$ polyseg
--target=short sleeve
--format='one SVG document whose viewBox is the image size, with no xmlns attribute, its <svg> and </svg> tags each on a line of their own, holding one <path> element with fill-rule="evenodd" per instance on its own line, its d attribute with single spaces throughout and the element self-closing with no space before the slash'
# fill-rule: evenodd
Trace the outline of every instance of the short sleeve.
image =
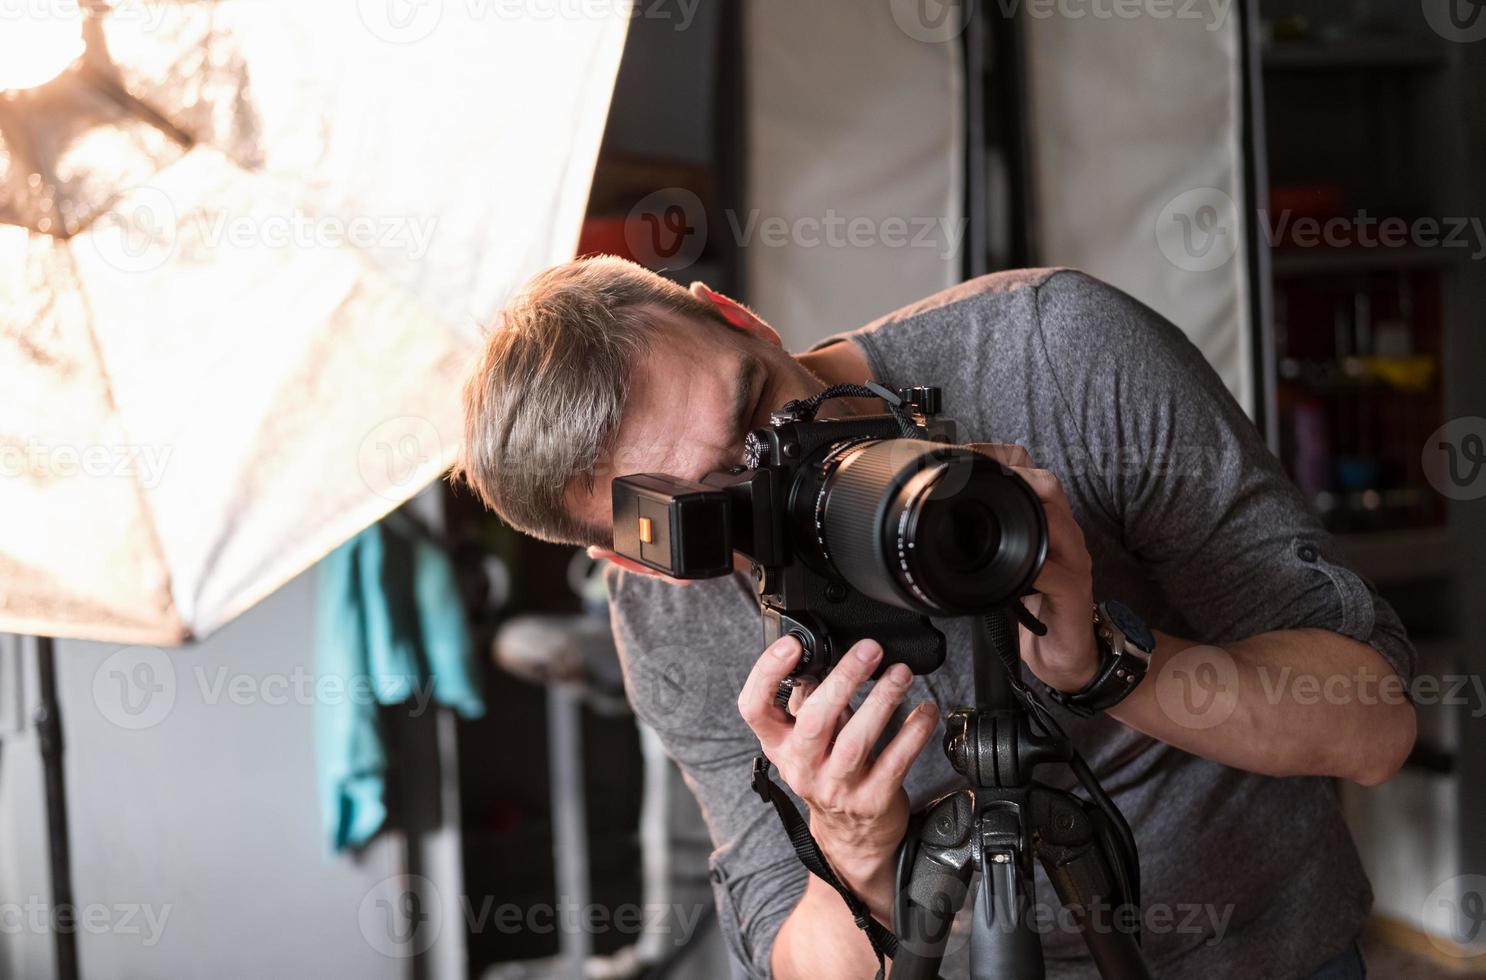
<svg viewBox="0 0 1486 980">
<path fill-rule="evenodd" d="M 1376 590 L 1336 556 L 1334 544 L 1252 424 L 1194 345 L 1167 320 L 1123 293 L 1079 272 L 1060 272 L 1038 287 L 1039 327 L 1047 367 L 1079 438 L 1097 501 L 1122 530 L 1125 547 L 1159 587 L 1199 642 L 1230 642 L 1272 630 L 1310 627 L 1329 630 L 1373 646 L 1408 686 L 1416 655 L 1396 614 Z"/>
<path fill-rule="evenodd" d="M 722 933 L 734 957 L 747 968 L 749 978 L 770 978 L 772 945 L 780 927 L 804 893 L 807 873 L 796 857 L 772 807 L 762 801 L 750 788 L 751 764 L 761 747 L 737 711 L 737 695 L 762 646 L 755 601 L 732 577 L 679 587 L 611 568 L 606 571 L 614 629 L 629 699 L 639 719 L 656 731 L 700 805 L 714 845 L 708 865 Z M 676 630 L 690 630 L 687 637 L 676 636 Z M 805 806 L 791 793 L 802 813 Z"/>
</svg>

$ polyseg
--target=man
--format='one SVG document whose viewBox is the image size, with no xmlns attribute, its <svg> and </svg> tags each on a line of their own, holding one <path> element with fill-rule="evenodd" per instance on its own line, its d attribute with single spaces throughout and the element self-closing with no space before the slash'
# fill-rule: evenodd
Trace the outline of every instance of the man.
<svg viewBox="0 0 1486 980">
<path fill-rule="evenodd" d="M 766 424 L 771 409 L 839 382 L 939 386 L 963 443 L 984 443 L 1033 487 L 1049 513 L 1050 550 L 1030 607 L 1050 629 L 1042 639 L 1020 634 L 1025 667 L 1052 690 L 1081 693 L 1106 657 L 1091 626 L 1095 600 L 1121 599 L 1156 630 L 1150 672 L 1122 701 L 1089 719 L 1053 709 L 1135 830 L 1143 869 L 1144 954 L 1157 977 L 1361 977 L 1356 941 L 1372 899 L 1328 776 L 1371 785 L 1392 777 L 1412 748 L 1416 718 L 1403 692 L 1415 656 L 1394 612 L 1331 554 L 1331 544 L 1250 423 L 1191 344 L 1159 316 L 1114 289 L 1072 270 L 1031 270 L 978 278 L 792 357 L 754 312 L 698 283 L 688 291 L 622 260 L 599 257 L 545 271 L 505 311 L 467 385 L 465 475 L 485 501 L 515 526 L 549 540 L 587 545 L 613 562 L 608 587 L 634 710 L 660 733 L 703 807 L 716 847 L 710 862 L 724 935 L 754 977 L 870 978 L 877 963 L 839 896 L 802 869 L 772 811 L 749 790 L 749 762 L 761 745 L 809 814 L 812 831 L 838 875 L 890 926 L 894 854 L 910 813 L 961 785 L 937 746 L 946 713 L 973 700 L 968 626 L 961 620 L 936 621 L 950 644 L 944 668 L 916 678 L 897 666 L 868 684 L 883 653 L 873 642 L 858 643 L 821 685 L 778 708 L 772 697 L 800 654 L 789 639 L 759 655 L 759 618 L 751 584 L 743 574 L 680 586 L 603 550 L 611 541 L 610 483 L 615 475 L 654 471 L 694 479 L 738 463 L 745 432 Z M 1037 919 L 1051 975 L 1093 976 L 1091 963 L 1039 870 Z M 946 961 L 947 976 L 966 962 L 962 941 Z M 843 410 L 881 411 L 870 401 Z"/>
</svg>

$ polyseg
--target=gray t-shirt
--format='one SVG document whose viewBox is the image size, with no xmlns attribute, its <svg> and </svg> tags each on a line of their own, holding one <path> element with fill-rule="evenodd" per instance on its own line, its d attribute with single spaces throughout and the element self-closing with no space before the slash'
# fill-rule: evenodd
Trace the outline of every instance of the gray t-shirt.
<svg viewBox="0 0 1486 980">
<path fill-rule="evenodd" d="M 1124 600 L 1157 629 L 1204 643 L 1232 642 L 1271 630 L 1310 627 L 1332 630 L 1373 645 L 1407 682 L 1415 656 L 1397 617 L 1364 581 L 1333 558 L 1332 543 L 1237 404 L 1192 344 L 1162 317 L 1116 290 L 1076 271 L 1032 270 L 986 276 L 924 300 L 843 337 L 862 347 L 874 377 L 892 387 L 938 384 L 962 442 L 1017 443 L 1061 479 L 1093 559 L 1095 596 Z M 1142 863 L 1145 956 L 1156 976 L 1222 978 L 1303 977 L 1345 948 L 1363 926 L 1372 895 L 1328 778 L 1274 778 L 1236 770 L 1168 746 L 1104 716 L 1086 720 L 1052 709 L 1134 828 Z M 716 848 L 710 863 L 723 932 L 753 976 L 767 977 L 774 935 L 803 892 L 806 878 L 775 815 L 749 788 L 749 765 L 759 746 L 736 710 L 736 695 L 763 646 L 756 598 L 742 574 L 680 587 L 610 568 L 608 582 L 629 695 L 639 716 L 657 730 L 702 805 Z M 903 708 L 932 697 L 944 713 L 973 701 L 968 627 L 962 620 L 939 620 L 950 650 L 942 669 L 915 679 Z M 1039 868 L 1037 898 L 1049 976 L 1096 976 L 1079 936 L 1064 927 L 1051 886 Z M 915 810 L 962 785 L 933 740 L 905 781 Z M 964 974 L 967 949 L 957 937 L 945 962 L 945 975 Z M 1204 724 L 1201 700 L 1214 692 L 1194 688 L 1191 723 Z M 1063 774 L 1044 766 L 1038 776 L 1052 783 Z"/>
</svg>

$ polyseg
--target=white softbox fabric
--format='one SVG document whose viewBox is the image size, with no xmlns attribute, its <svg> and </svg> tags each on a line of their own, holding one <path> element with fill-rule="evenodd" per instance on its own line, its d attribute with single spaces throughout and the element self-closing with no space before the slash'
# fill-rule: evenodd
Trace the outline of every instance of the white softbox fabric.
<svg viewBox="0 0 1486 980">
<path fill-rule="evenodd" d="M 229 0 L 216 3 L 121 4 L 105 15 L 89 49 L 104 78 L 192 136 L 178 146 L 116 96 L 102 100 L 76 68 L 42 89 L 6 97 L 0 177 L 16 188 L 0 225 L 0 631 L 170 644 L 211 632 L 437 477 L 455 459 L 460 441 L 458 386 L 483 329 L 508 295 L 533 272 L 573 256 L 630 12 L 624 1 L 542 12 L 511 4 L 311 3 Z M 64 215 L 69 234 L 58 237 L 50 213 Z"/>
</svg>

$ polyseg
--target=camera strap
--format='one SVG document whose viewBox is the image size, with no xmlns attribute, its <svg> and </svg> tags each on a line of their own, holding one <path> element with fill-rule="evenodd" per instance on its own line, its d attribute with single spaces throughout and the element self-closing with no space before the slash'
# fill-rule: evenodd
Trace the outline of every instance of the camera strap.
<svg viewBox="0 0 1486 980">
<path fill-rule="evenodd" d="M 878 962 L 875 980 L 884 980 L 886 959 L 897 955 L 898 940 L 891 930 L 875 919 L 866 905 L 839 877 L 830 866 L 810 831 L 807 822 L 786 792 L 769 777 L 771 762 L 762 754 L 754 758 L 752 766 L 752 788 L 763 801 L 773 806 L 797 856 L 806 869 L 831 887 L 842 897 L 856 924 L 866 935 Z"/>
<path fill-rule="evenodd" d="M 810 397 L 789 402 L 784 406 L 784 410 L 795 415 L 802 421 L 813 421 L 821 405 L 828 400 L 845 397 L 862 398 L 877 398 L 885 402 L 899 426 L 902 437 L 913 439 L 925 438 L 923 431 L 918 425 L 900 395 L 877 381 L 868 381 L 866 385 L 844 384 L 832 385 Z"/>
</svg>

